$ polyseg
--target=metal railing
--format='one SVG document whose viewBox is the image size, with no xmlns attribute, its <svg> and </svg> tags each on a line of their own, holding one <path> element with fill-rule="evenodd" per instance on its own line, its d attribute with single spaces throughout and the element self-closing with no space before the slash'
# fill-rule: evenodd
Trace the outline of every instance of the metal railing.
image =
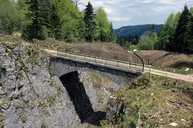
<svg viewBox="0 0 193 128">
<path fill-rule="evenodd" d="M 145 65 L 141 64 L 133 63 L 125 61 L 118 60 L 112 59 L 104 59 L 99 57 L 95 57 L 86 55 L 79 54 L 79 55 L 72 53 L 62 52 L 50 50 L 47 49 L 46 52 L 52 54 L 52 55 L 57 57 L 71 60 L 80 62 L 84 62 L 100 66 L 102 66 L 118 70 L 121 70 L 129 72 L 133 71 L 134 72 L 143 72 L 143 66 Z M 45 52 L 45 49 L 44 50 Z"/>
<path fill-rule="evenodd" d="M 106 60 L 110 61 L 123 63 L 128 64 L 139 66 L 144 66 L 144 65 L 143 61 L 140 65 L 140 63 L 137 63 L 126 61 L 121 60 L 117 59 L 104 58 L 95 56 L 93 56 L 86 54 L 71 52 L 67 51 L 69 52 L 64 51 L 66 52 L 61 52 L 63 53 L 72 54 L 73 55 L 87 57 L 99 59 Z M 133 54 L 136 56 L 134 53 Z M 138 56 L 137 58 L 139 58 Z M 141 59 L 140 60 L 141 62 Z"/>
</svg>

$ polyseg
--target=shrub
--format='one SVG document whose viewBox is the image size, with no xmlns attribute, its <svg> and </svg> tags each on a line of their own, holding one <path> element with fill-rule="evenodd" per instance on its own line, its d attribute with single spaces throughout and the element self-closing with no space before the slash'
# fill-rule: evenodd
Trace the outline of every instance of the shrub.
<svg viewBox="0 0 193 128">
<path fill-rule="evenodd" d="M 139 42 L 137 46 L 139 49 L 144 50 L 153 50 L 155 46 L 155 45 L 158 41 L 158 37 L 156 33 L 148 33 L 146 34 L 140 38 Z"/>
</svg>

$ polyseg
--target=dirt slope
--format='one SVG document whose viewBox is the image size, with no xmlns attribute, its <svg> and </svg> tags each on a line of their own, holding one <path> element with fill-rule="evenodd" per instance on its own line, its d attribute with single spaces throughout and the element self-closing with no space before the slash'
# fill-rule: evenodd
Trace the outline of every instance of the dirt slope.
<svg viewBox="0 0 193 128">
<path fill-rule="evenodd" d="M 175 72 L 184 73 L 188 74 L 189 73 L 193 73 L 193 55 L 182 54 L 178 53 L 167 52 L 165 51 L 152 50 L 150 51 L 142 51 L 139 53 L 143 58 L 147 64 L 152 64 L 154 67 L 159 68 L 170 71 Z"/>
</svg>

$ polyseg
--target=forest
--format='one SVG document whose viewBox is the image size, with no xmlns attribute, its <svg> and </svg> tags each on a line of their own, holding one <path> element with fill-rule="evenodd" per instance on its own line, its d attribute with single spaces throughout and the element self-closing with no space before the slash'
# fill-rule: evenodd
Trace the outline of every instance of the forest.
<svg viewBox="0 0 193 128">
<path fill-rule="evenodd" d="M 159 33 L 161 29 L 162 25 L 163 24 L 158 25 L 160 24 L 144 24 L 142 25 L 134 25 L 124 26 L 120 28 L 114 30 L 115 33 L 117 37 L 118 38 L 124 41 L 133 42 L 134 44 L 134 40 L 138 40 L 143 34 L 149 31 L 153 32 L 151 31 L 153 31 L 157 33 Z"/>
<path fill-rule="evenodd" d="M 5 0 L 0 0 L 0 10 L 2 10 L 0 13 L 0 33 L 9 34 L 16 32 L 22 33 L 22 36 L 24 39 L 31 40 L 35 39 L 44 40 L 48 38 L 53 38 L 57 40 L 62 40 L 68 42 L 75 42 L 82 41 L 91 42 L 95 41 L 104 42 L 116 42 L 125 47 L 129 48 L 130 50 L 134 49 L 145 50 L 154 50 L 156 49 L 176 52 L 189 53 L 193 53 L 193 8 L 189 8 L 185 6 L 183 11 L 181 12 L 171 14 L 167 19 L 164 25 L 163 24 L 159 33 L 158 33 L 156 28 L 152 26 L 151 31 L 145 33 L 145 34 L 138 38 L 129 42 L 116 37 L 116 34 L 112 24 L 108 19 L 107 14 L 103 8 L 94 8 L 90 2 L 86 6 L 84 11 L 80 11 L 77 5 L 76 1 L 70 0 Z"/>
<path fill-rule="evenodd" d="M 94 9 L 90 2 L 84 11 L 80 11 L 76 5 L 75 1 L 67 0 L 16 0 L 18 1 L 12 0 L 0 0 L 0 32 L 6 34 L 11 34 L 14 32 L 18 32 L 22 33 L 22 38 L 29 40 L 36 39 L 43 40 L 49 38 L 54 38 L 58 40 L 63 40 L 69 42 L 74 42 L 82 40 L 90 42 L 95 41 L 102 41 L 109 42 L 114 40 L 113 28 L 111 23 L 108 20 L 107 15 L 103 8 Z"/>
</svg>

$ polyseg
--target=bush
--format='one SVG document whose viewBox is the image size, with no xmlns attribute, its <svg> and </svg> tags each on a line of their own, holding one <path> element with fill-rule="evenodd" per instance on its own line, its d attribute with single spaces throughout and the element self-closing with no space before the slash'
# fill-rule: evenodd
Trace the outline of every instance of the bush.
<svg viewBox="0 0 193 128">
<path fill-rule="evenodd" d="M 146 34 L 140 38 L 139 42 L 137 46 L 139 49 L 144 50 L 153 50 L 155 47 L 155 45 L 158 41 L 158 37 L 156 33 L 148 33 Z"/>
</svg>

